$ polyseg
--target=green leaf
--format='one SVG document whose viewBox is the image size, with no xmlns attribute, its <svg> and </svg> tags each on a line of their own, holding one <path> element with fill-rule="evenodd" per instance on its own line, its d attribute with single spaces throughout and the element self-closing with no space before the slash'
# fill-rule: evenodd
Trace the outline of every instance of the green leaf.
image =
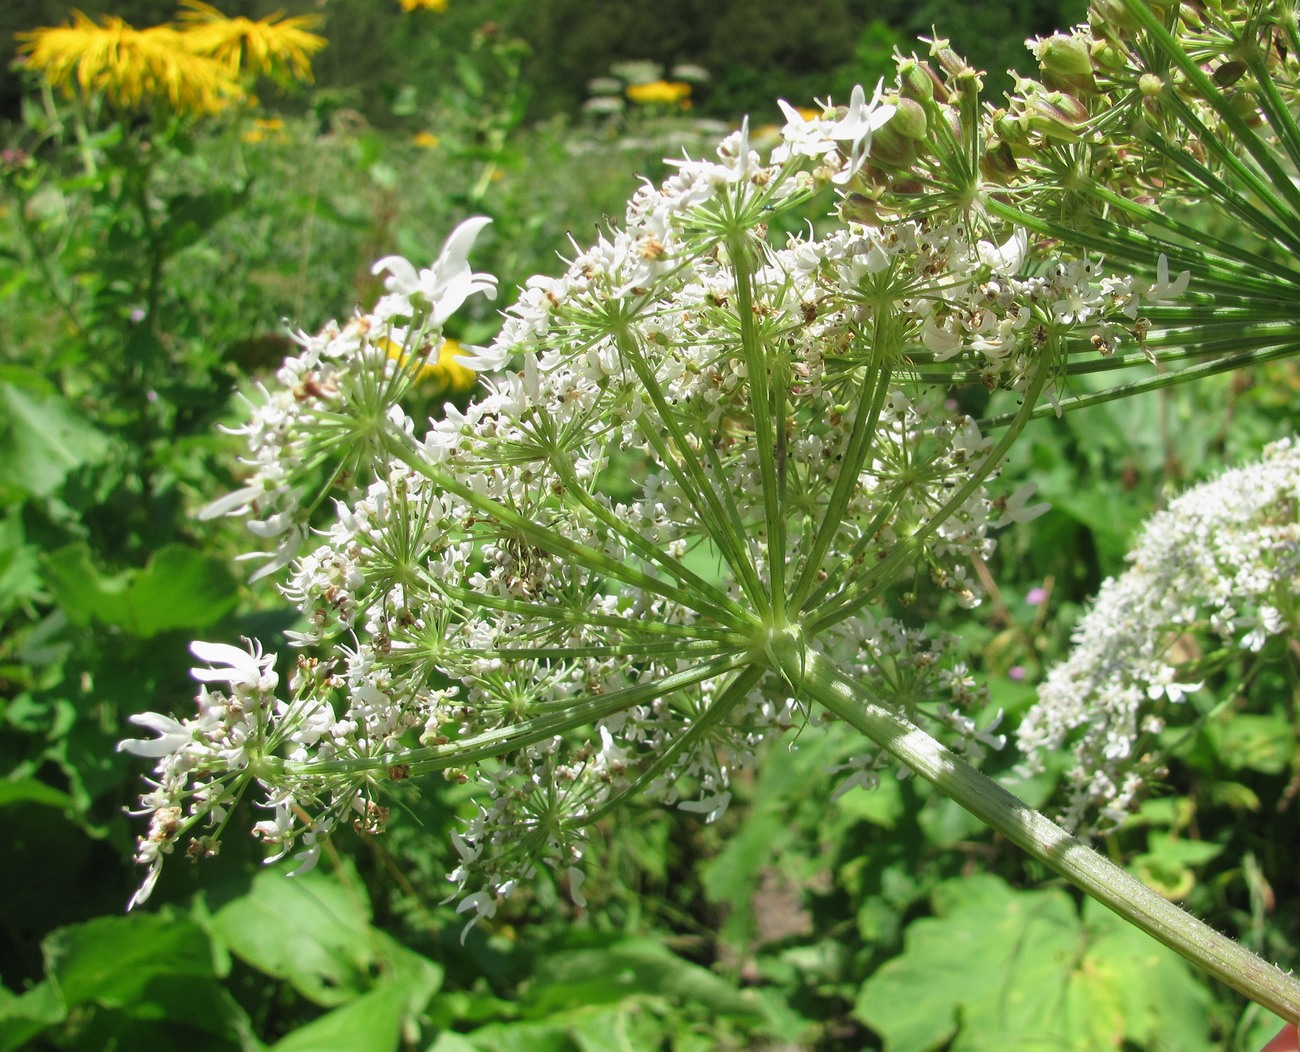
<svg viewBox="0 0 1300 1052">
<path fill-rule="evenodd" d="M 16 804 L 31 804 L 53 807 L 70 812 L 76 812 L 76 803 L 70 795 L 52 787 L 40 780 L 28 779 L 0 781 L 0 807 Z"/>
<path fill-rule="evenodd" d="M 883 965 L 859 990 L 853 1013 L 885 1039 L 885 1047 L 895 1052 L 924 1052 L 949 1045 L 953 1052 L 1013 1052 L 1017 1049 L 1070 1049 L 1087 1052 L 1129 1044 L 1149 1052 L 1208 1052 L 1216 1046 L 1206 1037 L 1208 996 L 1178 957 L 1090 901 L 1081 920 L 1072 900 L 1062 891 L 1016 892 L 995 876 L 981 875 L 942 884 L 935 896 L 936 917 L 924 918 L 908 926 L 904 953 Z"/>
<path fill-rule="evenodd" d="M 401 991 L 409 1012 L 418 1014 L 441 983 L 441 968 L 371 927 L 362 897 L 333 877 L 316 870 L 291 879 L 281 868 L 260 873 L 248 894 L 225 905 L 210 920 L 211 929 L 240 959 L 274 977 L 286 980 L 305 997 L 319 1005 L 333 1007 L 353 1000 L 380 986 Z"/>
<path fill-rule="evenodd" d="M 1059 890 L 1018 892 L 989 874 L 940 885 L 935 894 L 936 916 L 916 921 L 907 928 L 904 953 L 883 965 L 860 989 L 854 1013 L 881 1035 L 892 1052 L 922 1052 L 947 1046 L 954 1052 L 1013 1052 L 1019 1048 L 1086 1052 L 1129 1045 L 1151 1052 L 1208 1052 L 1217 1046 L 1208 1039 L 1207 994 L 1177 956 L 1090 901 L 1081 920 L 1070 896 Z"/>
<path fill-rule="evenodd" d="M 0 988 L 5 995 L 0 1006 L 0 1052 L 9 1052 L 29 1046 L 31 1039 L 63 1021 L 67 1016 L 67 1006 L 56 987 L 47 980 L 37 984 L 20 996 L 14 995 L 5 988 Z"/>
<path fill-rule="evenodd" d="M 236 210 L 248 199 L 247 186 L 241 188 L 221 187 L 196 194 L 182 193 L 171 198 L 167 204 L 167 217 L 157 232 L 169 256 L 195 243 L 224 218 Z"/>
<path fill-rule="evenodd" d="M 205 933 L 190 919 L 168 913 L 99 918 L 52 932 L 42 943 L 48 975 L 69 1007 L 88 1002 L 111 1007 L 147 1001 L 151 990 L 161 978 L 215 979 L 216 975 L 211 946 Z"/>
<path fill-rule="evenodd" d="M 1195 887 L 1197 878 L 1195 870 L 1224 851 L 1224 845 L 1208 841 L 1187 839 L 1152 830 L 1148 837 L 1148 852 L 1134 857 L 1132 867 L 1137 876 L 1166 897 L 1176 900 L 1184 899 Z"/>
<path fill-rule="evenodd" d="M 851 789 L 838 798 L 836 806 L 842 814 L 887 830 L 894 830 L 903 814 L 904 807 L 897 779 L 885 778 L 877 785 L 869 789 L 858 786 Z"/>
<path fill-rule="evenodd" d="M 39 568 L 39 547 L 27 543 L 18 507 L 11 507 L 0 521 L 0 617 L 24 601 L 38 597 L 43 589 Z"/>
<path fill-rule="evenodd" d="M 143 569 L 129 569 L 112 575 L 101 572 L 93 563 L 85 543 L 63 547 L 47 557 L 46 577 L 59 605 L 73 623 L 84 626 L 94 622 L 119 628 L 143 639 L 168 630 L 205 628 L 226 615 L 238 601 L 235 582 L 224 561 L 174 543 L 157 550 Z"/>
<path fill-rule="evenodd" d="M 523 1005 L 526 1016 L 536 1019 L 572 1007 L 616 1003 L 630 997 L 659 996 L 706 1007 L 712 1014 L 753 1018 L 761 1014 L 759 1007 L 729 983 L 705 969 L 678 958 L 657 941 L 636 938 L 605 946 L 558 951 L 541 958 L 533 972 L 533 983 Z"/>
<path fill-rule="evenodd" d="M 454 63 L 459 81 L 469 96 L 475 99 L 483 98 L 486 89 L 482 76 L 474 62 L 469 56 L 458 52 L 454 57 Z"/>
<path fill-rule="evenodd" d="M 631 1050 L 670 1048 L 684 1052 L 692 1048 L 689 1023 L 673 1017 L 664 1004 L 631 1011 L 620 1005 L 592 1005 L 563 1011 L 539 1020 L 489 1024 L 465 1035 L 466 1044 L 438 1042 L 431 1051 L 447 1048 L 449 1052 L 459 1052 L 463 1049 L 479 1052 L 607 1052 L 612 1049 Z M 717 1047 L 711 1040 L 706 1047 L 711 1049 Z"/>
<path fill-rule="evenodd" d="M 45 497 L 55 493 L 73 470 L 104 461 L 109 448 L 108 438 L 85 420 L 68 401 L 56 395 L 43 395 L 5 383 L 0 383 L 0 487 L 10 487 L 34 496 Z"/>
<path fill-rule="evenodd" d="M 1212 721 L 1206 726 L 1205 733 L 1214 745 L 1221 763 L 1234 770 L 1248 769 L 1271 775 L 1281 774 L 1287 769 L 1295 753 L 1295 733 L 1289 720 L 1281 716 L 1234 713 L 1230 718 Z"/>
<path fill-rule="evenodd" d="M 401 1043 L 407 991 L 399 984 L 389 983 L 367 993 L 294 1031 L 271 1048 L 276 1052 L 396 1052 Z"/>
</svg>

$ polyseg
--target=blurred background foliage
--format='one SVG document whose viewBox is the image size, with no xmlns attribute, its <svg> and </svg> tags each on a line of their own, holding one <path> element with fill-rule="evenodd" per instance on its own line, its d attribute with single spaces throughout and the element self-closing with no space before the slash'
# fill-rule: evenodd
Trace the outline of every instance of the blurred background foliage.
<svg viewBox="0 0 1300 1052">
<path fill-rule="evenodd" d="M 274 12 L 323 14 L 332 44 L 314 62 L 318 91 L 338 94 L 373 120 L 382 119 L 385 102 L 404 89 L 437 95 L 457 54 L 439 42 L 464 38 L 468 31 L 489 21 L 527 46 L 524 68 L 530 120 L 574 112 L 586 97 L 586 83 L 621 61 L 649 60 L 667 67 L 696 64 L 713 75 L 708 89 L 697 102 L 704 114 L 728 118 L 743 113 L 775 116 L 774 98 L 810 103 L 813 97 L 844 96 L 854 84 L 892 74 L 891 49 L 932 31 L 959 40 L 972 64 L 989 71 L 993 87 L 1007 87 L 1006 68 L 1030 68 L 1022 40 L 1082 20 L 1086 0 L 1011 0 L 1007 2 L 931 0 L 824 0 L 815 4 L 793 4 L 776 0 L 660 0 L 652 5 L 641 0 L 483 0 L 448 4 L 446 10 L 403 13 L 395 0 L 229 0 L 217 6 L 228 16 L 263 17 Z M 10 0 L 0 8 L 0 54 L 10 47 L 15 31 L 66 21 L 73 8 L 95 17 L 109 12 L 140 28 L 169 20 L 176 10 L 171 0 Z M 11 115 L 22 90 L 16 74 L 0 73 L 0 102 Z M 437 19 L 438 34 L 424 34 L 413 21 Z"/>
<path fill-rule="evenodd" d="M 802 105 L 889 74 L 891 53 L 931 27 L 991 71 L 1028 63 L 1022 39 L 1079 20 L 1083 4 L 701 0 L 450 0 L 445 10 L 402 11 L 395 0 L 222 1 L 225 15 L 320 14 L 327 47 L 314 57 L 315 82 L 288 94 L 259 83 L 256 102 L 209 118 L 110 110 L 48 90 L 16 68 L 3 74 L 0 145 L 0 839 L 5 855 L 0 914 L 0 1050 L 141 1048 L 370 1050 L 775 1049 L 1258 1049 L 1272 1022 L 1095 910 L 921 784 L 900 779 L 831 799 L 856 742 L 838 728 L 809 728 L 737 781 L 735 806 L 717 826 L 647 807 L 603 828 L 604 856 L 581 911 L 540 887 L 468 935 L 444 899 L 452 860 L 446 834 L 467 802 L 459 785 L 439 781 L 394 794 L 398 815 L 383 839 L 342 831 L 316 874 L 294 882 L 259 867 L 257 845 L 236 835 L 203 867 L 171 865 L 147 913 L 121 914 L 136 881 L 130 808 L 139 792 L 139 765 L 113 750 L 131 713 L 190 709 L 190 639 L 276 638 L 290 624 L 272 587 L 249 585 L 242 535 L 193 511 L 238 484 L 237 450 L 216 425 L 240 419 L 240 398 L 292 349 L 284 322 L 310 331 L 376 297 L 371 261 L 393 251 L 426 262 L 456 221 L 475 213 L 494 218 L 472 262 L 500 276 L 504 295 L 622 211 L 640 176 L 659 178 L 664 155 L 705 152 L 746 111 L 757 126 L 777 118 L 776 96 Z M 1170 493 L 1293 428 L 1300 376 L 1286 365 L 1036 423 L 1007 477 L 1033 479 L 1054 509 L 1031 529 L 1008 534 L 989 574 L 992 598 L 971 617 L 939 605 L 910 614 L 950 625 L 1013 726 L 1102 576 L 1118 571 L 1135 528 Z M 1300 936 L 1295 689 L 1266 654 L 1240 673 L 1245 689 L 1205 695 L 1194 730 L 1175 743 L 1165 790 L 1104 847 L 1162 890 L 1284 967 L 1295 967 Z M 14 0 L 0 6 L 0 37 L 65 20 L 72 4 Z M 77 8 L 146 26 L 175 17 L 171 2 L 87 0 Z M 625 87 L 693 65 L 687 100 L 633 103 Z M 1053 778 L 1020 779 L 1009 750 L 987 767 L 1035 806 L 1050 801 Z M 466 310 L 450 335 L 479 342 L 494 332 L 501 301 Z"/>
</svg>

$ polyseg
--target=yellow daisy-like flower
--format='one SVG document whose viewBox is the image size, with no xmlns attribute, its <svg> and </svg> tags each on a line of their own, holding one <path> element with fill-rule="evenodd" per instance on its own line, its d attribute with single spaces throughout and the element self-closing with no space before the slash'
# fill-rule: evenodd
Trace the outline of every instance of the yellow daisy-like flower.
<svg viewBox="0 0 1300 1052">
<path fill-rule="evenodd" d="M 414 146 L 425 149 L 433 149 L 438 147 L 441 141 L 439 137 L 435 134 L 426 130 L 422 130 L 414 135 L 411 141 Z"/>
<path fill-rule="evenodd" d="M 446 11 L 448 6 L 448 0 L 398 0 L 403 11 L 408 13 L 417 10 L 428 10 L 442 13 Z"/>
<path fill-rule="evenodd" d="M 130 109 L 157 101 L 164 102 L 178 113 L 205 114 L 214 112 L 245 95 L 237 82 L 223 65 L 193 51 L 173 25 L 164 25 L 138 30 L 116 16 L 105 16 L 99 25 L 80 12 L 74 11 L 71 25 L 40 28 L 17 35 L 26 65 L 40 72 L 47 81 L 71 94 L 75 86 L 85 96 L 100 94 L 119 107 Z"/>
<path fill-rule="evenodd" d="M 692 89 L 688 83 L 681 81 L 671 81 L 657 80 L 652 82 L 628 85 L 625 93 L 630 100 L 639 105 L 680 105 L 688 102 Z"/>
<path fill-rule="evenodd" d="M 184 38 L 188 47 L 196 53 L 211 57 L 229 69 L 232 75 L 254 77 L 266 75 L 282 80 L 292 79 L 308 82 L 312 79 L 311 56 L 323 48 L 328 41 L 308 30 L 320 24 L 320 15 L 284 17 L 280 12 L 256 21 L 243 17 L 229 18 L 202 0 L 182 0 L 181 18 Z"/>
<path fill-rule="evenodd" d="M 472 389 L 477 382 L 477 373 L 457 361 L 465 353 L 459 340 L 448 338 L 440 342 L 436 361 L 425 360 L 414 369 L 414 381 L 422 383 L 434 380 L 434 394 L 445 393 L 463 393 Z M 387 356 L 404 366 L 414 357 L 420 356 L 421 352 L 408 356 L 396 342 L 386 339 L 382 341 Z"/>
</svg>

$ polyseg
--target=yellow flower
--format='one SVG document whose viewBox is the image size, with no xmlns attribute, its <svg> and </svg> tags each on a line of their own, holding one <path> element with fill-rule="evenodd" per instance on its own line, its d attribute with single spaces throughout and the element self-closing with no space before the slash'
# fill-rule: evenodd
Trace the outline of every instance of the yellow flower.
<svg viewBox="0 0 1300 1052">
<path fill-rule="evenodd" d="M 197 54 L 211 57 L 228 68 L 232 75 L 252 77 L 268 75 L 280 80 L 311 81 L 311 56 L 324 47 L 328 41 L 308 31 L 320 23 L 320 15 L 304 15 L 285 18 L 280 12 L 256 21 L 244 17 L 228 18 L 216 9 L 200 0 L 182 0 L 183 35 L 187 46 Z"/>
<path fill-rule="evenodd" d="M 120 18 L 109 15 L 99 25 L 80 12 L 74 11 L 71 25 L 40 28 L 18 35 L 26 64 L 41 73 L 50 83 L 72 93 L 74 85 L 85 96 L 100 94 L 119 107 L 130 108 L 163 101 L 178 113 L 209 114 L 244 96 L 241 87 L 225 68 L 212 59 L 193 53 L 175 27 L 166 24 L 137 31 Z"/>
<path fill-rule="evenodd" d="M 241 133 L 241 140 L 248 143 L 256 143 L 268 140 L 280 143 L 288 141 L 288 137 L 284 133 L 284 120 L 277 118 L 258 118 L 253 120 L 252 125 Z"/>
<path fill-rule="evenodd" d="M 461 393 L 471 390 L 477 382 L 477 373 L 461 364 L 456 360 L 465 353 L 459 340 L 448 338 L 439 343 L 437 361 L 425 361 L 414 369 L 415 382 L 435 381 L 434 394 L 446 392 Z M 431 348 L 423 348 L 414 355 L 408 355 L 393 341 L 385 339 L 383 345 L 389 358 L 404 366 L 414 357 L 426 355 Z"/>
<path fill-rule="evenodd" d="M 442 13 L 447 10 L 448 0 L 398 0 L 403 11 L 408 13 L 421 9 Z"/>
<path fill-rule="evenodd" d="M 412 138 L 412 144 L 419 148 L 432 149 L 437 148 L 440 144 L 440 138 L 435 134 L 426 130 L 424 130 L 415 134 Z"/>
<path fill-rule="evenodd" d="M 626 89 L 626 95 L 633 102 L 640 105 L 680 105 L 687 104 L 692 90 L 690 84 L 680 81 L 655 80 L 647 83 L 631 84 Z"/>
</svg>

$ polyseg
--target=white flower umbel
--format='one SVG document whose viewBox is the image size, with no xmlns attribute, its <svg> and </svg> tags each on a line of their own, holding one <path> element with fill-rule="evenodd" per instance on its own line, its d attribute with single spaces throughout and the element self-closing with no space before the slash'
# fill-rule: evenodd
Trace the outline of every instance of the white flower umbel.
<svg viewBox="0 0 1300 1052">
<path fill-rule="evenodd" d="M 829 713 L 872 741 L 850 767 L 862 782 L 893 761 L 931 782 L 1014 843 L 1207 971 L 1292 1020 L 1300 1014 L 1300 986 L 1151 892 L 970 767 L 920 725 L 982 750 L 1000 739 L 971 716 L 980 691 L 934 635 L 905 620 L 933 591 L 969 606 L 980 598 L 969 564 L 990 551 L 994 524 L 1033 518 L 1028 491 L 993 496 L 997 468 L 1043 396 L 1055 403 L 1070 371 L 1105 371 L 1176 366 L 1179 380 L 1261 357 L 1294 354 L 1300 194 L 1286 165 L 1300 153 L 1289 91 L 1299 44 L 1293 22 L 1275 36 L 1243 9 L 1204 4 L 1174 26 L 1139 0 L 1098 3 L 1091 31 L 1043 48 L 1044 83 L 1019 82 L 1007 109 L 987 106 L 979 75 L 937 38 L 927 60 L 900 57 L 896 90 L 806 118 L 789 108 L 783 140 L 764 158 L 742 124 L 708 160 L 682 159 L 665 184 L 636 192 L 622 226 L 574 253 L 563 275 L 529 279 L 495 343 L 459 359 L 485 375 L 473 401 L 425 424 L 399 405 L 424 357 L 437 352 L 447 311 L 493 283 L 467 266 L 476 220 L 454 234 L 430 274 L 392 257 L 382 264 L 389 290 L 376 311 L 306 337 L 247 425 L 249 480 L 209 514 L 238 513 L 274 549 L 263 572 L 293 566 L 285 586 L 321 659 L 300 661 L 285 706 L 264 695 L 257 657 L 222 664 L 225 682 L 257 695 L 256 749 L 232 749 L 231 786 L 257 784 L 272 815 L 255 829 L 281 854 L 299 845 L 310 864 L 324 834 L 346 813 L 367 833 L 384 827 L 383 783 L 437 770 L 478 790 L 477 808 L 454 837 L 460 910 L 487 921 L 513 891 L 550 872 L 574 889 L 586 864 L 585 830 L 634 792 L 710 817 L 729 805 L 733 773 L 786 731 Z M 154 825 L 139 854 L 151 871 L 188 824 L 216 820 L 198 853 L 213 846 L 223 818 L 201 794 L 222 780 L 220 757 L 182 721 L 150 716 L 166 788 L 144 800 Z M 947 402 L 958 385 L 1013 389 L 1020 406 L 983 429 Z M 1261 248 L 1219 239 L 1177 218 L 1200 192 L 1222 202 Z M 809 226 L 806 204 L 825 190 L 837 195 L 832 222 Z M 1217 84 L 1245 64 L 1252 89 L 1225 95 Z M 1278 620 L 1262 608 L 1242 636 L 1272 631 Z"/>
<path fill-rule="evenodd" d="M 1070 657 L 1050 671 L 1036 703 L 1019 728 L 1018 741 L 1032 768 L 1041 768 L 1046 756 L 1068 748 L 1072 760 L 1066 776 L 1070 794 L 1064 817 L 1069 825 L 1109 827 L 1131 811 L 1143 787 L 1148 746 L 1187 695 L 1202 685 L 1180 667 L 1195 640 L 1257 653 L 1269 638 L 1300 631 L 1300 605 L 1295 586 L 1300 577 L 1300 443 L 1293 439 L 1269 445 L 1260 461 L 1228 472 L 1183 494 L 1149 521 L 1129 558 L 1131 569 L 1104 583 L 1094 604 L 1075 629 Z"/>
<path fill-rule="evenodd" d="M 586 830 L 621 800 L 637 791 L 712 820 L 727 808 L 734 771 L 812 713 L 775 654 L 793 640 L 851 670 L 912 720 L 925 721 L 976 755 L 1001 739 L 974 719 L 984 695 L 942 640 L 897 616 L 927 588 L 973 607 L 981 597 L 971 562 L 990 556 L 996 526 L 1034 516 L 1027 489 L 995 499 L 988 491 L 1010 442 L 1070 353 L 1098 356 L 1091 339 L 1150 287 L 1129 277 L 1118 296 L 1095 264 L 1032 256 L 1026 231 L 960 213 L 876 227 L 843 220 L 824 234 L 772 235 L 775 225 L 797 229 L 811 195 L 853 179 L 893 109 L 858 89 L 847 110 L 789 126 L 785 144 L 763 159 L 741 125 L 708 160 L 680 159 L 667 182 L 635 193 L 623 226 L 575 253 L 563 275 L 529 280 L 494 344 L 460 360 L 486 375 L 473 401 L 421 426 L 400 407 L 423 348 L 437 345 L 447 312 L 494 283 L 469 269 L 468 251 L 484 220 L 462 223 L 427 272 L 393 256 L 378 263 L 388 288 L 375 311 L 307 337 L 245 426 L 250 481 L 206 512 L 239 514 L 275 548 L 263 573 L 288 567 L 282 590 L 304 615 L 294 642 L 325 649 L 321 660 L 299 662 L 288 705 L 273 700 L 257 655 L 204 651 L 220 668 L 202 674 L 256 694 L 253 746 L 230 757 L 272 813 L 254 829 L 280 855 L 301 846 L 310 864 L 324 834 L 346 814 L 366 831 L 383 827 L 382 783 L 434 770 L 452 771 L 479 789 L 478 812 L 454 838 L 461 863 L 451 875 L 464 910 L 488 919 L 500 899 L 546 868 L 572 882 L 584 862 Z M 199 822 L 218 763 L 210 750 L 191 765 L 190 728 L 156 718 L 168 792 L 146 797 L 145 809 Z M 946 402 L 957 382 L 1016 388 L 1025 409 L 998 442 Z M 883 761 L 870 744 L 854 763 L 869 771 Z"/>
</svg>

